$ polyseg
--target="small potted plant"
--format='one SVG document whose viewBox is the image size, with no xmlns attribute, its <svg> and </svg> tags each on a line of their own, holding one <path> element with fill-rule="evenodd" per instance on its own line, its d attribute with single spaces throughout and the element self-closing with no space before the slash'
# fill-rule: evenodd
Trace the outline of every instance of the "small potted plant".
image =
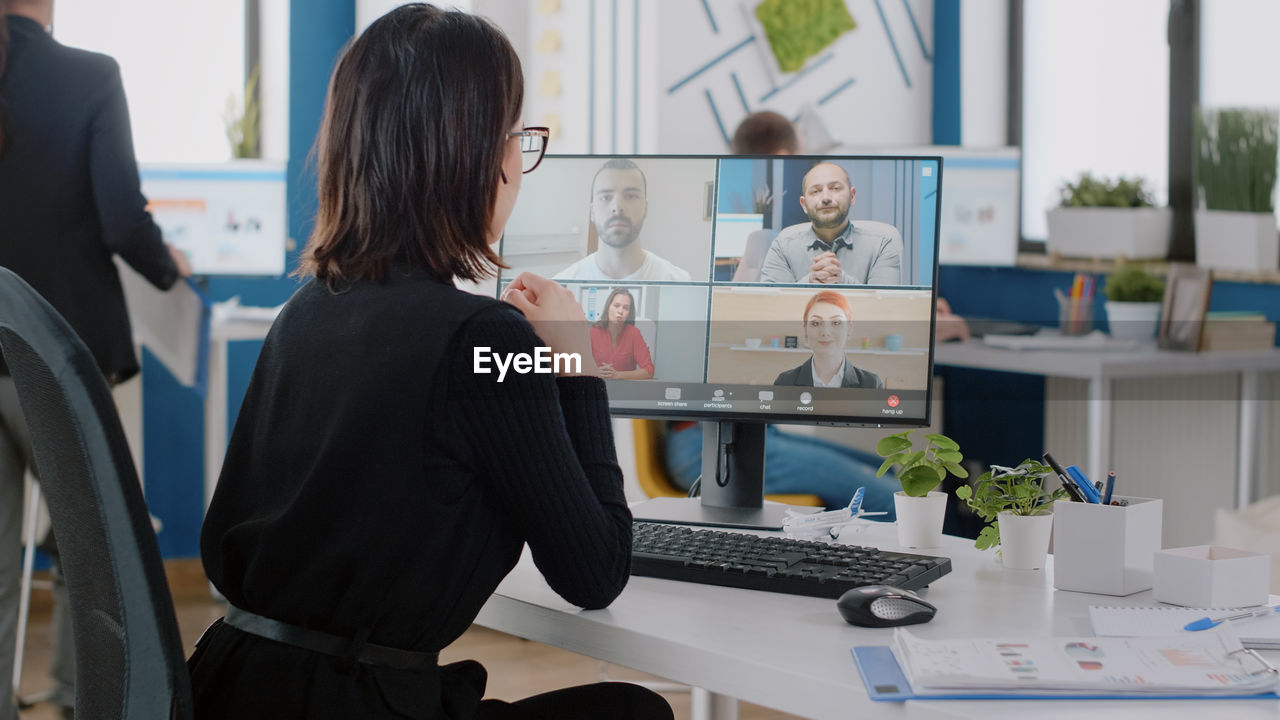
<svg viewBox="0 0 1280 720">
<path fill-rule="evenodd" d="M 940 544 L 946 505 L 946 494 L 935 490 L 949 473 L 960 478 L 968 478 L 968 473 L 960 464 L 963 457 L 956 442 L 941 434 L 926 434 L 926 443 L 922 449 L 916 450 L 909 430 L 882 438 L 876 445 L 876 452 L 885 459 L 877 472 L 877 477 L 881 477 L 894 465 L 898 466 L 896 477 L 904 490 L 895 493 L 895 506 L 900 546 L 914 548 L 936 547 Z"/>
<path fill-rule="evenodd" d="M 1052 528 L 1052 510 L 1054 501 L 1068 497 L 1061 487 L 1049 491 L 1044 486 L 1044 477 L 1054 474 L 1051 468 L 1028 458 L 1015 468 L 994 465 L 976 480 L 973 487 L 966 485 L 957 488 L 956 495 L 974 509 L 980 517 L 991 523 L 982 529 L 974 543 L 979 550 L 999 546 L 1003 567 L 1014 569 L 1038 569 L 1044 567 Z"/>
<path fill-rule="evenodd" d="M 1273 196 L 1277 180 L 1277 152 L 1280 115 L 1276 109 L 1227 108 L 1202 111 L 1196 118 L 1197 163 L 1196 178 L 1203 207 L 1195 212 L 1196 260 L 1200 267 L 1247 271 L 1274 271 L 1280 263 L 1280 238 L 1277 233 Z"/>
<path fill-rule="evenodd" d="M 1164 280 L 1135 266 L 1121 266 L 1108 276 L 1103 290 L 1107 299 L 1105 304 L 1111 337 L 1132 340 L 1152 340 L 1155 335 L 1165 287 Z"/>
<path fill-rule="evenodd" d="M 1076 182 L 1065 182 L 1060 189 L 1060 206 L 1049 211 L 1047 248 L 1049 252 L 1071 257 L 1108 258 L 1113 257 L 1140 258 L 1164 258 L 1167 254 L 1172 231 L 1172 215 L 1168 208 L 1156 208 L 1151 193 L 1141 178 L 1128 179 L 1122 176 L 1113 182 L 1084 172 Z"/>
</svg>

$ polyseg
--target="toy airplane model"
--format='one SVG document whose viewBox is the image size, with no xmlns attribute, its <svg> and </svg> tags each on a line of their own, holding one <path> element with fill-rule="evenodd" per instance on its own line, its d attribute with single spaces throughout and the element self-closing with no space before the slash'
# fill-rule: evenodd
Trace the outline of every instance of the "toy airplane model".
<svg viewBox="0 0 1280 720">
<path fill-rule="evenodd" d="M 841 529 L 861 518 L 888 514 L 884 512 L 863 512 L 861 506 L 865 493 L 865 487 L 860 487 L 855 493 L 849 505 L 841 509 L 810 514 L 803 514 L 788 509 L 788 517 L 784 520 L 783 529 L 789 537 L 808 539 L 823 537 L 838 538 Z"/>
</svg>

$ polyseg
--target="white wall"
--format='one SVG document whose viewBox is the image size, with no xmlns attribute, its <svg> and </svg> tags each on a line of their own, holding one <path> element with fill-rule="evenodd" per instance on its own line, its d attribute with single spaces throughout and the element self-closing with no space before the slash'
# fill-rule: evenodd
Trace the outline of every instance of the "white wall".
<svg viewBox="0 0 1280 720">
<path fill-rule="evenodd" d="M 229 96 L 243 97 L 244 81 L 244 9 L 242 3 L 195 0 L 59 0 L 55 4 L 54 37 L 63 44 L 108 54 L 119 63 L 130 110 L 136 156 L 142 162 L 223 161 L 232 156 L 223 118 Z"/>
<path fill-rule="evenodd" d="M 1008 74 L 1008 44 L 1009 20 L 1007 3 L 994 0 L 961 0 L 961 145 L 968 147 L 1003 147 L 1007 141 Z"/>
<path fill-rule="evenodd" d="M 394 8 L 407 3 L 406 0 L 356 0 L 355 34 L 358 35 L 375 20 Z M 432 3 L 442 7 L 454 8 L 469 12 L 473 9 L 473 0 L 445 0 Z"/>
</svg>

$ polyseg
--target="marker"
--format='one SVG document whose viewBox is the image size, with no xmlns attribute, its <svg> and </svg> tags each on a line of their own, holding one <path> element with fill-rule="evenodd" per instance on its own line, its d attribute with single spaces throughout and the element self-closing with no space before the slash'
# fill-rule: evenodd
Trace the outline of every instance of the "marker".
<svg viewBox="0 0 1280 720">
<path fill-rule="evenodd" d="M 1067 475 L 1065 471 L 1047 451 L 1043 456 L 1045 463 L 1051 467 L 1058 476 L 1063 487 L 1074 502 L 1086 502 L 1086 501 L 1072 479 Z"/>
<path fill-rule="evenodd" d="M 1107 478 L 1102 502 L 1106 505 L 1111 505 L 1116 478 L 1116 474 L 1115 471 L 1110 471 Z"/>
<path fill-rule="evenodd" d="M 1075 481 L 1078 488 L 1087 501 L 1095 504 L 1100 503 L 1101 498 L 1088 478 L 1077 466 L 1073 465 L 1065 467 L 1065 472 Z"/>
</svg>

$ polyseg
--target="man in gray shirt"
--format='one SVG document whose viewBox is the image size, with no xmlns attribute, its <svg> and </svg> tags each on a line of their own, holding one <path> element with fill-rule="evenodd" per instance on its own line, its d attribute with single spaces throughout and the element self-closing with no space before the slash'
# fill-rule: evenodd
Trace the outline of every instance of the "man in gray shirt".
<svg viewBox="0 0 1280 720">
<path fill-rule="evenodd" d="M 849 221 L 848 214 L 857 192 L 851 185 L 847 171 L 834 163 L 819 163 L 805 175 L 800 202 L 811 222 L 787 227 L 781 231 L 769 249 L 761 270 L 761 281 L 776 283 L 807 283 L 893 285 L 901 284 L 902 239 L 898 229 L 886 223 L 871 221 Z"/>
</svg>

